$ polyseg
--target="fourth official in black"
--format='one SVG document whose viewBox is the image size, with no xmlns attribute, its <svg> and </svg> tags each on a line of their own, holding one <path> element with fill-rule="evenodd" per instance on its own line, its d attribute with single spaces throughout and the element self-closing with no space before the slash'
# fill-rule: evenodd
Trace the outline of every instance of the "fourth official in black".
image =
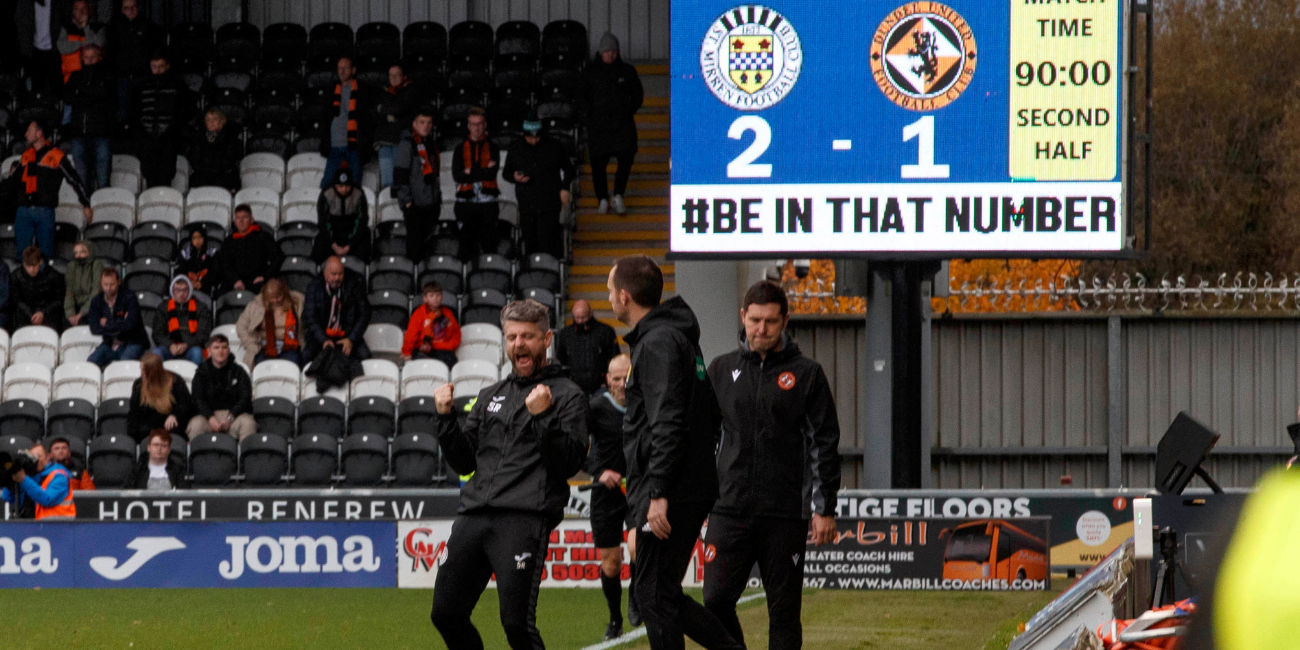
<svg viewBox="0 0 1300 650">
<path fill-rule="evenodd" d="M 834 516 L 841 477 L 837 412 L 828 381 L 819 363 L 802 355 L 796 343 L 785 333 L 789 310 L 785 291 L 771 282 L 759 281 L 746 292 L 741 313 L 745 333 L 740 348 L 715 359 L 708 370 L 722 413 L 722 436 L 717 455 L 719 497 L 710 516 L 705 542 L 704 597 L 706 607 L 724 624 L 731 636 L 743 644 L 743 634 L 735 609 L 757 561 L 766 593 L 770 650 L 794 650 L 802 647 L 801 600 L 804 554 L 811 524 L 812 543 L 819 545 L 833 541 L 836 529 Z"/>
</svg>

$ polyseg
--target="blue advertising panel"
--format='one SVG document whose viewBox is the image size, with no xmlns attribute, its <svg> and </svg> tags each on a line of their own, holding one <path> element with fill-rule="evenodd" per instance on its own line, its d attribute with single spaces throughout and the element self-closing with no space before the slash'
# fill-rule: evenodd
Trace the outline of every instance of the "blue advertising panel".
<svg viewBox="0 0 1300 650">
<path fill-rule="evenodd" d="M 776 1 L 761 5 L 724 0 L 682 0 L 672 4 L 671 86 L 671 253 L 681 256 L 738 255 L 749 253 L 992 253 L 1002 251 L 1118 251 L 1124 247 L 1123 57 L 1125 2 L 1097 3 L 961 0 L 943 2 L 892 0 Z"/>
<path fill-rule="evenodd" d="M 74 587 L 73 568 L 75 562 L 75 529 L 74 525 L 19 523 L 11 523 L 0 527 L 0 588 L 43 588 Z"/>
</svg>

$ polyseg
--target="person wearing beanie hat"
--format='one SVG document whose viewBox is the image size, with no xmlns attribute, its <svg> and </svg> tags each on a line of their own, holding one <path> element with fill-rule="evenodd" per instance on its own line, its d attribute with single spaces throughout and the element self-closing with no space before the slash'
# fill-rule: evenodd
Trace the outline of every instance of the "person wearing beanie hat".
<svg viewBox="0 0 1300 650">
<path fill-rule="evenodd" d="M 330 184 L 321 191 L 317 205 L 319 231 L 313 247 L 312 258 L 318 263 L 322 263 L 331 256 L 344 256 L 355 257 L 365 263 L 370 262 L 371 238 L 369 223 L 369 209 L 364 192 L 356 186 L 354 170 L 347 168 L 339 168 L 325 181 Z"/>
<path fill-rule="evenodd" d="M 20 197 L 14 221 L 15 242 L 17 250 L 24 250 L 35 239 L 45 259 L 54 259 L 54 233 L 55 209 L 59 203 L 60 187 L 65 180 L 83 207 L 83 213 L 87 226 L 93 220 L 93 213 L 87 193 L 70 157 L 50 143 L 49 137 L 53 132 L 45 120 L 35 119 L 29 122 L 25 135 L 28 148 L 14 166 L 6 171 L 9 175 L 5 182 L 10 194 Z"/>
<path fill-rule="evenodd" d="M 607 32 L 600 39 L 596 57 L 585 71 L 586 89 L 583 101 L 588 133 L 588 152 L 592 170 L 594 192 L 599 202 L 599 211 L 606 214 L 612 206 L 617 213 L 626 214 L 623 196 L 638 147 L 637 129 L 634 116 L 643 103 L 644 91 L 635 67 L 620 58 L 618 38 Z M 612 199 L 607 188 L 606 169 L 611 159 L 618 159 Z"/>
<path fill-rule="evenodd" d="M 546 253 L 558 258 L 563 257 L 560 222 L 560 213 L 571 201 L 570 187 L 577 175 L 572 154 L 556 140 L 542 133 L 542 124 L 536 113 L 531 113 L 523 123 L 524 138 L 512 144 L 507 153 L 503 174 L 504 180 L 515 184 L 519 210 L 519 225 L 525 254 Z"/>
<path fill-rule="evenodd" d="M 155 346 L 152 351 L 164 360 L 177 359 L 186 359 L 197 365 L 203 363 L 206 343 L 213 327 L 212 313 L 208 305 L 196 298 L 190 281 L 186 275 L 178 275 L 172 280 L 169 298 L 158 306 L 153 322 L 152 337 Z"/>
</svg>

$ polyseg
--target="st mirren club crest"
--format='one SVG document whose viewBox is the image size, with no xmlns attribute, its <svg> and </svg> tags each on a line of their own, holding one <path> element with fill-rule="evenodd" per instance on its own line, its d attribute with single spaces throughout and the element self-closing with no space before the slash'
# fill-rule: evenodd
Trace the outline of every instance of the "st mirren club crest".
<svg viewBox="0 0 1300 650">
<path fill-rule="evenodd" d="M 966 90 L 975 72 L 977 56 L 974 34 L 965 19 L 951 8 L 940 3 L 923 0 L 900 6 L 889 14 L 879 26 L 872 40 L 870 59 L 874 81 L 890 101 L 905 109 L 924 112 L 940 109 L 952 103 Z"/>
<path fill-rule="evenodd" d="M 759 5 L 742 5 L 723 13 L 711 25 L 702 42 L 700 61 L 703 76 L 711 92 L 726 105 L 739 110 L 754 111 L 766 109 L 781 101 L 790 91 L 797 81 L 803 62 L 800 39 L 793 26 L 778 11 Z"/>
</svg>

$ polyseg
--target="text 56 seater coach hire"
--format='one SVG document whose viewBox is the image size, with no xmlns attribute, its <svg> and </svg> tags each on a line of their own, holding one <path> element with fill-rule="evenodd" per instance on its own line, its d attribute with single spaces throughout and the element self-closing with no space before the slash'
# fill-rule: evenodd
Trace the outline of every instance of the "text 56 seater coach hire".
<svg viewBox="0 0 1300 650">
<path fill-rule="evenodd" d="M 758 564 L 767 598 L 770 650 L 796 650 L 802 646 L 801 608 L 804 556 L 811 521 L 812 542 L 818 545 L 833 541 L 836 530 L 835 509 L 841 479 L 838 418 L 829 383 L 820 365 L 800 352 L 799 347 L 785 332 L 789 317 L 788 301 L 782 287 L 760 280 L 745 293 L 741 315 L 745 333 L 740 348 L 713 360 L 709 372 L 722 414 L 722 438 L 717 457 L 720 496 L 710 516 L 705 542 L 704 597 L 706 607 L 720 619 L 734 638 L 744 643 L 735 605 L 747 585 L 753 565 Z"/>
<path fill-rule="evenodd" d="M 569 495 L 568 478 L 580 470 L 588 449 L 587 397 L 559 365 L 546 365 L 546 352 L 552 339 L 547 308 L 533 300 L 513 301 L 502 310 L 501 322 L 513 371 L 508 378 L 481 390 L 463 428 L 453 412 L 453 387 L 449 383 L 434 391 L 439 439 L 444 456 L 457 474 L 474 474 L 461 489 L 459 511 L 447 543 L 445 560 L 437 573 L 431 618 L 450 650 L 482 650 L 483 644 L 470 616 L 493 573 L 496 578 L 501 621 L 509 646 L 515 650 L 539 650 L 545 646 L 536 627 L 536 603 L 550 532 L 562 518 Z"/>
</svg>

